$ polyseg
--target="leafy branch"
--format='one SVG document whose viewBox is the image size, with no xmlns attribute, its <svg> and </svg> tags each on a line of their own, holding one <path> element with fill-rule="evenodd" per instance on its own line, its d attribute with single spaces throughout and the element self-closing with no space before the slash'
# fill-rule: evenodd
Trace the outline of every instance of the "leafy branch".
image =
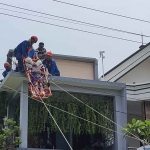
<svg viewBox="0 0 150 150">
<path fill-rule="evenodd" d="M 18 136 L 20 131 L 19 127 L 17 126 L 16 125 L 16 121 L 15 121 L 12 119 L 7 119 L 4 123 L 4 128 L 1 128 L 0 131 L 0 149 L 3 150 L 15 150 L 16 147 L 21 144 L 20 137 Z"/>
<path fill-rule="evenodd" d="M 136 135 L 137 137 L 143 140 L 144 141 L 141 141 L 144 146 L 145 143 L 149 143 L 150 141 L 150 120 L 146 120 L 144 121 L 140 120 L 136 120 L 134 117 L 132 120 L 132 122 L 133 123 L 129 124 L 130 123 L 126 124 L 127 127 L 123 129 L 122 129 L 125 133 L 126 131 L 125 137 L 130 136 Z M 129 134 L 131 133 L 134 135 Z"/>
</svg>

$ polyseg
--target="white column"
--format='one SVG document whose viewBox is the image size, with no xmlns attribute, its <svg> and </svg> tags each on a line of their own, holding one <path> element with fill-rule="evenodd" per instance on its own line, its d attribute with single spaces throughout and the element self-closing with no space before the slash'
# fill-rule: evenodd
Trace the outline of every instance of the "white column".
<svg viewBox="0 0 150 150">
<path fill-rule="evenodd" d="M 21 92 L 20 95 L 20 128 L 21 132 L 20 135 L 20 139 L 22 143 L 20 144 L 20 148 L 27 148 L 28 140 L 28 96 L 25 96 L 28 95 L 28 86 L 26 81 L 23 81 L 21 86 L 20 91 Z M 24 95 L 25 93 L 26 95 Z"/>
</svg>

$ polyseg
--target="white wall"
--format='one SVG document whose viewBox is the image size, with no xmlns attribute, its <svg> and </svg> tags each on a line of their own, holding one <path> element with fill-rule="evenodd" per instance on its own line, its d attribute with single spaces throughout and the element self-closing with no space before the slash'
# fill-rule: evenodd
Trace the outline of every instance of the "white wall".
<svg viewBox="0 0 150 150">
<path fill-rule="evenodd" d="M 137 83 L 141 83 L 148 82 L 150 81 L 150 60 L 148 59 L 146 59 L 146 60 L 133 69 L 125 75 L 120 79 L 116 82 L 119 82 L 132 84 L 133 82 Z"/>
</svg>

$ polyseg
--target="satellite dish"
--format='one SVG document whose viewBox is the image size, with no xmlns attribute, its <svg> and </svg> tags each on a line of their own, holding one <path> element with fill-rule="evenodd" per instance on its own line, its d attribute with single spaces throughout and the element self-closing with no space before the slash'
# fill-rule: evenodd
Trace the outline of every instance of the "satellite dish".
<svg viewBox="0 0 150 150">
<path fill-rule="evenodd" d="M 143 147 L 143 146 L 139 148 L 136 149 L 139 150 L 150 150 L 150 145 L 146 145 L 146 146 Z"/>
</svg>

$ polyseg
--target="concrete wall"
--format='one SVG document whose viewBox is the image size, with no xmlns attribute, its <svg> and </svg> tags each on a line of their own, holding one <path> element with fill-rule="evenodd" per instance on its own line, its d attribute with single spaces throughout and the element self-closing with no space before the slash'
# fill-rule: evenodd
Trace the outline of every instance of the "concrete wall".
<svg viewBox="0 0 150 150">
<path fill-rule="evenodd" d="M 60 59 L 55 59 L 59 69 L 61 73 L 61 76 L 64 77 L 78 78 L 83 79 L 89 79 L 93 80 L 94 78 L 94 63 L 85 62 L 75 61 Z"/>
<path fill-rule="evenodd" d="M 120 79 L 116 82 L 126 83 L 133 84 L 133 82 L 138 83 L 142 83 L 149 82 L 150 80 L 150 60 L 149 58 L 147 59 L 140 64 L 125 75 Z"/>
</svg>

